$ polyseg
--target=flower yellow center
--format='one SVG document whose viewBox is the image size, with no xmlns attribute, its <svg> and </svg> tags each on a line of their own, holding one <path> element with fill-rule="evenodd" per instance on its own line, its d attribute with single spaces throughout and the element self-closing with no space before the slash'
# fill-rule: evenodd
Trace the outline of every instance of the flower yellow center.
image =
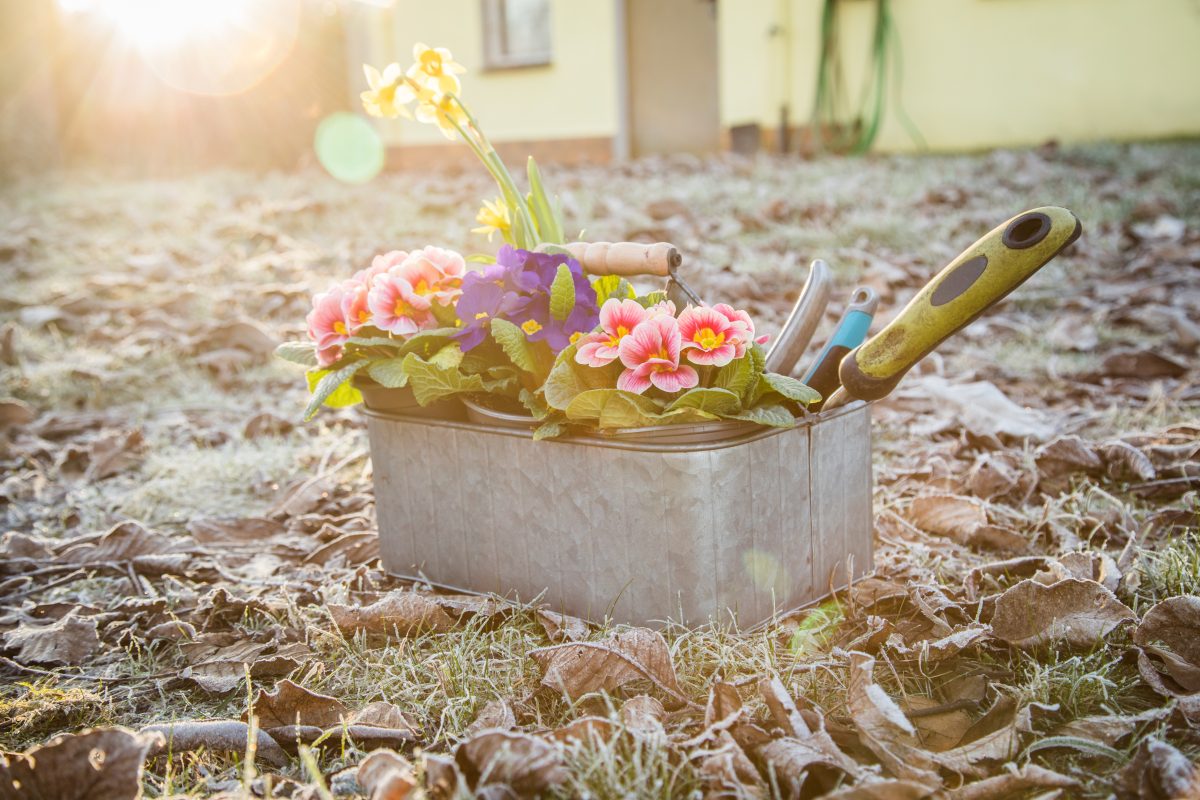
<svg viewBox="0 0 1200 800">
<path fill-rule="evenodd" d="M 532 335 L 541 330 L 544 327 L 534 319 L 529 319 L 521 325 L 521 329 L 528 335 Z"/>
<path fill-rule="evenodd" d="M 427 50 L 420 55 L 421 66 L 421 70 L 432 76 L 442 75 L 443 71 L 443 64 L 441 56 L 434 50 Z"/>
<path fill-rule="evenodd" d="M 414 287 L 414 292 L 423 296 L 429 294 L 431 291 L 431 287 L 425 279 L 421 279 Z"/>
<path fill-rule="evenodd" d="M 711 350 L 719 347 L 724 344 L 725 338 L 724 333 L 717 334 L 710 328 L 705 327 L 699 330 L 693 336 L 693 341 L 698 344 L 705 350 Z"/>
<path fill-rule="evenodd" d="M 478 312 L 474 317 L 474 319 L 479 320 L 485 319 L 489 317 L 489 314 L 486 312 Z"/>
<path fill-rule="evenodd" d="M 617 347 L 622 339 L 631 331 L 623 325 L 618 325 L 615 334 L 610 336 L 607 342 L 607 346 L 612 347 Z"/>
<path fill-rule="evenodd" d="M 333 330 L 340 335 L 348 335 L 348 329 L 346 325 L 343 320 L 337 320 L 333 325 Z"/>
<path fill-rule="evenodd" d="M 402 299 L 398 298 L 393 309 L 393 315 L 397 317 L 412 316 L 416 316 L 416 311 Z"/>
<path fill-rule="evenodd" d="M 370 320 L 371 315 L 370 311 L 365 309 L 358 312 L 358 321 L 361 323 L 365 323 Z"/>
<path fill-rule="evenodd" d="M 670 357 L 668 353 L 664 347 L 660 347 L 659 351 L 655 354 L 655 358 L 669 361 Z"/>
<path fill-rule="evenodd" d="M 570 344 L 574 344 L 583 336 L 582 332 L 576 332 L 570 335 L 569 340 Z"/>
</svg>

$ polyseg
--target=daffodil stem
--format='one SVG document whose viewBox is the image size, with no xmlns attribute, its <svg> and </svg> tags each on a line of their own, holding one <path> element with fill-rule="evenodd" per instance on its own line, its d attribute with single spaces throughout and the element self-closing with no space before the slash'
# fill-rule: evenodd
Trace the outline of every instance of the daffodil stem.
<svg viewBox="0 0 1200 800">
<path fill-rule="evenodd" d="M 509 195 L 509 202 L 517 207 L 513 210 L 520 215 L 530 237 L 536 238 L 537 228 L 521 193 L 515 183 L 514 179 L 496 150 L 469 110 L 457 95 L 449 94 L 463 112 L 467 119 L 471 129 L 479 138 L 479 143 L 471 141 L 469 135 L 457 121 L 452 120 L 459 132 L 472 148 L 496 180 L 504 194 Z"/>
</svg>

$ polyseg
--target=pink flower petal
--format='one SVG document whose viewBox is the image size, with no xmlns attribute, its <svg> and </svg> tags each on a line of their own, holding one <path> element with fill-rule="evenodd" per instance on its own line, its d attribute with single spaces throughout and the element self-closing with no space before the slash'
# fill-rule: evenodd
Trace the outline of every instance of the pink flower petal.
<svg viewBox="0 0 1200 800">
<path fill-rule="evenodd" d="M 672 371 L 655 371 L 649 377 L 650 381 L 658 388 L 665 392 L 672 393 L 687 389 L 693 388 L 698 385 L 699 380 L 698 373 L 693 368 L 682 364 Z"/>
<path fill-rule="evenodd" d="M 626 369 L 619 375 L 615 388 L 625 391 L 631 392 L 637 394 L 642 394 L 652 386 L 651 380 L 643 375 L 638 375 L 635 370 L 630 369 Z"/>
</svg>

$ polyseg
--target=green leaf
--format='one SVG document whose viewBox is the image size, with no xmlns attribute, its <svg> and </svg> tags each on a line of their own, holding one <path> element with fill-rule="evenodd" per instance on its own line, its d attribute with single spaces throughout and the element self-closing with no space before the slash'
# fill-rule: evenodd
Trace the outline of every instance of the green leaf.
<svg viewBox="0 0 1200 800">
<path fill-rule="evenodd" d="M 491 334 L 493 338 L 516 367 L 527 372 L 536 374 L 539 370 L 536 357 L 524 333 L 520 327 L 507 320 L 496 318 L 490 322 Z"/>
<path fill-rule="evenodd" d="M 739 399 L 744 398 L 756 380 L 758 375 L 755 370 L 755 360 L 750 357 L 743 357 L 732 361 L 717 370 L 713 378 L 713 387 L 728 390 L 737 395 Z"/>
<path fill-rule="evenodd" d="M 807 405 L 818 402 L 822 399 L 819 392 L 795 378 L 781 374 L 766 372 L 760 378 L 772 389 L 784 397 L 802 404 Z"/>
<path fill-rule="evenodd" d="M 407 385 L 408 377 L 404 370 L 404 360 L 402 356 L 393 358 L 371 361 L 367 369 L 368 375 L 374 380 L 386 388 L 401 388 Z"/>
<path fill-rule="evenodd" d="M 721 388 L 709 388 L 697 387 L 686 392 L 669 405 L 666 409 L 668 413 L 679 409 L 690 408 L 722 416 L 737 412 L 741 406 L 740 398 L 737 394 L 729 390 Z"/>
<path fill-rule="evenodd" d="M 795 427 L 795 418 L 784 406 L 771 404 L 757 407 L 733 414 L 727 415 L 727 418 L 743 420 L 773 427 L 788 428 Z"/>
<path fill-rule="evenodd" d="M 428 359 L 428 363 L 432 364 L 443 369 L 458 369 L 463 361 L 464 355 L 458 342 L 455 342 L 440 348 L 433 356 Z"/>
<path fill-rule="evenodd" d="M 551 287 L 549 310 L 555 320 L 566 320 L 574 308 L 576 302 L 574 280 L 569 265 L 564 263 L 559 265 Z"/>
<path fill-rule="evenodd" d="M 657 424 L 659 420 L 659 409 L 652 399 L 629 392 L 610 388 L 588 390 L 578 395 L 571 401 L 566 410 L 567 419 L 575 421 L 594 421 L 599 428 L 626 428 Z"/>
<path fill-rule="evenodd" d="M 645 308 L 649 308 L 659 303 L 668 299 L 665 291 L 652 291 L 643 296 L 634 298 Z"/>
<path fill-rule="evenodd" d="M 597 295 L 597 303 L 601 306 L 608 298 L 627 299 L 635 298 L 635 292 L 631 284 L 625 279 L 616 275 L 606 275 L 593 280 L 592 285 Z"/>
<path fill-rule="evenodd" d="M 533 432 L 533 439 L 536 441 L 559 437 L 567 432 L 567 426 L 560 421 L 556 420 L 551 420 L 542 423 Z"/>
<path fill-rule="evenodd" d="M 748 389 L 743 394 L 743 407 L 748 408 L 758 405 L 761 399 L 770 388 L 761 377 L 765 370 L 766 353 L 760 345 L 754 343 L 746 356 L 752 360 L 754 371 L 754 377 Z"/>
<path fill-rule="evenodd" d="M 390 347 L 398 349 L 403 348 L 406 344 L 405 340 L 397 338 L 377 337 L 360 337 L 356 336 L 348 338 L 347 343 L 364 347 Z"/>
<path fill-rule="evenodd" d="M 616 379 L 613 372 L 622 368 L 618 361 L 604 368 L 595 368 L 578 364 L 574 360 L 577 348 L 573 343 L 560 352 L 543 386 L 543 392 L 549 406 L 564 411 L 573 399 L 582 392 L 589 390 L 613 387 Z"/>
<path fill-rule="evenodd" d="M 485 254 L 471 254 L 465 258 L 465 261 L 469 263 L 474 263 L 491 264 L 495 263 L 496 259 L 495 255 Z"/>
<path fill-rule="evenodd" d="M 519 394 L 519 399 L 523 406 L 532 414 L 534 418 L 540 420 L 546 417 L 550 412 L 549 408 L 537 394 L 526 389 L 522 389 Z"/>
<path fill-rule="evenodd" d="M 529 157 L 527 163 L 527 172 L 530 188 L 530 201 L 529 206 L 539 231 L 542 242 L 561 243 L 565 240 L 561 218 L 549 201 L 543 185 L 540 172 L 533 158 Z"/>
<path fill-rule="evenodd" d="M 361 394 L 349 381 L 358 371 L 370 362 L 357 361 L 335 371 L 325 370 L 312 370 L 306 374 L 312 396 L 303 416 L 306 421 L 312 418 L 322 405 L 334 408 L 350 406 L 362 402 Z"/>
<path fill-rule="evenodd" d="M 275 351 L 275 356 L 286 361 L 308 367 L 318 367 L 318 362 L 315 347 L 311 342 L 286 342 L 279 345 Z"/>
<path fill-rule="evenodd" d="M 404 369 L 408 376 L 415 398 L 420 405 L 425 406 L 436 401 L 459 393 L 470 392 L 480 392 L 485 390 L 483 379 L 478 375 L 463 375 L 457 368 L 444 366 L 423 360 L 415 354 L 409 353 L 404 358 Z M 461 361 L 461 350 L 459 354 Z"/>
</svg>

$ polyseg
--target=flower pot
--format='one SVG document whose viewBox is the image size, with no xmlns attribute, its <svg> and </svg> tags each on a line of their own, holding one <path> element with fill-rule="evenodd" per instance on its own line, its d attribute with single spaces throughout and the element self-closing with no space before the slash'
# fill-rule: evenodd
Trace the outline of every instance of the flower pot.
<svg viewBox="0 0 1200 800">
<path fill-rule="evenodd" d="M 453 420 L 459 421 L 466 418 L 462 405 L 457 398 L 448 398 L 423 406 L 418 403 L 410 387 L 388 388 L 365 376 L 355 376 L 354 385 L 363 396 L 363 404 L 367 409 L 384 413 L 421 418 Z"/>
<path fill-rule="evenodd" d="M 467 397 L 462 399 L 462 403 L 465 408 L 467 420 L 480 424 L 527 430 L 536 427 L 539 423 L 533 416 L 523 409 L 516 411 L 503 410 L 491 407 L 484 402 Z"/>
<path fill-rule="evenodd" d="M 763 426 L 750 422 L 738 420 L 721 420 L 691 424 L 674 424 L 612 429 L 599 431 L 596 435 L 630 442 L 691 444 L 721 441 L 738 437 L 761 430 Z"/>
<path fill-rule="evenodd" d="M 785 611 L 815 601 L 872 570 L 872 485 L 869 405 L 859 402 L 803 418 L 791 429 L 758 427 L 748 434 L 702 443 L 628 441 L 616 436 L 586 435 L 534 442 L 532 430 L 488 424 L 415 419 L 367 411 L 382 559 L 388 571 L 456 588 L 530 600 L 539 596 L 555 610 L 593 619 L 645 625 L 669 618 L 694 624 L 735 614 L 740 624 L 753 625 Z"/>
</svg>

